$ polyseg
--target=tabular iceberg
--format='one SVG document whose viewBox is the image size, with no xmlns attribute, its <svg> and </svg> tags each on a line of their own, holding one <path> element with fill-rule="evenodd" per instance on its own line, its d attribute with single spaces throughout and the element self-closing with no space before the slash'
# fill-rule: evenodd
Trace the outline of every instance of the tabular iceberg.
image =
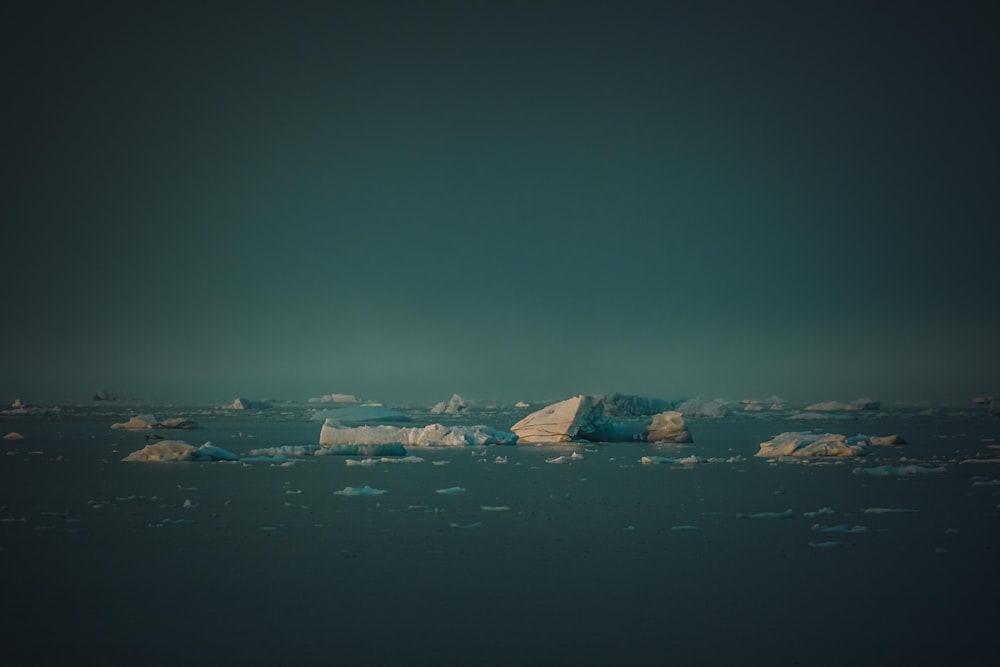
<svg viewBox="0 0 1000 667">
<path fill-rule="evenodd" d="M 433 424 L 423 427 L 398 427 L 386 425 L 359 426 L 353 427 L 344 426 L 334 419 L 327 419 L 320 432 L 320 444 L 323 448 L 345 445 L 380 445 L 399 444 L 412 447 L 500 445 L 514 445 L 518 437 L 510 432 L 498 430 L 483 425 L 446 427 L 440 424 Z"/>
<path fill-rule="evenodd" d="M 768 458 L 785 457 L 852 457 L 867 454 L 871 442 L 869 436 L 859 435 L 848 438 L 841 434 L 826 433 L 820 434 L 805 432 L 785 432 L 776 436 L 769 441 L 760 443 L 760 449 L 755 456 Z"/>
</svg>

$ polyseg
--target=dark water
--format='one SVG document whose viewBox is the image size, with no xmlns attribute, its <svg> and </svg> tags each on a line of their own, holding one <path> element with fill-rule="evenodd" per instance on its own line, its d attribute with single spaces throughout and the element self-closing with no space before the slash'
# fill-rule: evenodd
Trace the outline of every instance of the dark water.
<svg viewBox="0 0 1000 667">
<path fill-rule="evenodd" d="M 990 664 L 998 650 L 1000 487 L 983 484 L 1000 477 L 1000 449 L 1000 422 L 975 413 L 883 413 L 819 423 L 739 417 L 687 420 L 697 442 L 685 448 L 637 444 L 584 445 L 573 449 L 518 447 L 414 451 L 424 462 L 350 466 L 340 457 L 313 458 L 285 467 L 220 463 L 128 464 L 119 459 L 145 444 L 144 434 L 109 430 L 117 415 L 88 408 L 51 415 L 3 419 L 0 431 L 24 433 L 0 458 L 0 563 L 3 569 L 4 664 L 57 665 L 86 660 L 95 664 L 188 665 L 457 664 L 674 664 L 697 665 Z M 179 434 L 194 445 L 207 440 L 237 452 L 270 445 L 316 443 L 320 427 L 304 409 L 236 415 L 205 409 L 159 407 L 157 417 L 191 416 L 201 428 Z M 758 443 L 782 431 L 818 428 L 835 432 L 903 435 L 909 445 L 877 448 L 863 460 L 779 464 L 754 458 Z M 854 474 L 855 467 L 910 463 L 945 467 L 945 473 L 893 478 Z M 427 416 L 424 420 L 510 426 L 517 414 L 500 411 L 453 418 Z M 734 458 L 728 463 L 642 465 L 641 455 L 687 456 Z M 343 497 L 333 491 L 366 485 L 387 491 L 383 496 Z M 864 526 L 864 533 L 821 533 L 812 526 Z M 793 510 L 790 518 L 740 519 L 740 515 Z M 584 458 L 559 464 L 545 461 L 575 450 Z M 916 510 L 865 515 L 866 507 Z M 455 485 L 466 489 L 460 496 L 435 493 Z M 828 541 L 844 543 L 827 549 L 809 545 Z M 828 506 L 834 514 L 805 516 Z"/>
</svg>

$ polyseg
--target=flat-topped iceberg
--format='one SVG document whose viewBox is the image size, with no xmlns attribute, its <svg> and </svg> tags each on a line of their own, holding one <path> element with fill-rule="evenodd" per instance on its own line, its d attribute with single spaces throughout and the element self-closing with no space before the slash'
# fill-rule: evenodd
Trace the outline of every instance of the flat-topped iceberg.
<svg viewBox="0 0 1000 667">
<path fill-rule="evenodd" d="M 691 436 L 684 424 L 683 416 L 677 412 L 662 412 L 641 423 L 617 423 L 611 421 L 605 409 L 604 398 L 599 396 L 578 395 L 548 406 L 528 415 L 511 427 L 512 431 L 517 434 L 518 442 L 524 444 L 569 442 L 575 440 L 602 442 L 651 441 L 662 442 L 691 442 Z M 612 410 L 618 410 L 621 404 L 617 404 Z"/>
<path fill-rule="evenodd" d="M 320 432 L 320 446 L 327 447 L 346 445 L 379 445 L 398 444 L 408 447 L 511 445 L 516 443 L 517 437 L 514 433 L 495 429 L 484 425 L 466 426 L 445 426 L 437 423 L 422 427 L 399 427 L 387 425 L 346 426 L 336 420 L 327 419 Z"/>
<path fill-rule="evenodd" d="M 859 435 L 848 437 L 842 434 L 824 433 L 820 434 L 805 432 L 784 432 L 765 442 L 760 443 L 760 449 L 755 456 L 768 458 L 787 457 L 853 457 L 867 454 L 871 442 L 869 436 Z"/>
<path fill-rule="evenodd" d="M 164 440 L 153 444 L 148 445 L 141 449 L 131 453 L 121 460 L 132 462 L 163 462 L 186 461 L 236 461 L 240 458 L 236 454 L 206 442 L 200 447 L 195 447 L 183 441 Z"/>
</svg>

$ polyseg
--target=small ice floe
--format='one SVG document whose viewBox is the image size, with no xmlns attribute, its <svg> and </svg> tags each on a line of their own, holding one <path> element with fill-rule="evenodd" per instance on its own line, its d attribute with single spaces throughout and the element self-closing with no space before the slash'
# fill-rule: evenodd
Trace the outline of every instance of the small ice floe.
<svg viewBox="0 0 1000 667">
<path fill-rule="evenodd" d="M 0 523 L 25 523 L 27 520 L 25 516 L 18 517 L 0 517 Z"/>
<path fill-rule="evenodd" d="M 856 467 L 852 472 L 856 474 L 885 477 L 896 476 L 910 476 L 928 474 L 942 474 L 946 472 L 945 466 L 933 467 L 926 467 L 913 464 L 902 466 L 887 465 L 872 467 Z"/>
<path fill-rule="evenodd" d="M 974 458 L 972 459 L 967 459 L 960 461 L 960 464 L 977 463 L 982 463 L 995 464 L 1000 463 L 1000 458 Z"/>
<path fill-rule="evenodd" d="M 866 455 L 870 444 L 870 438 L 862 434 L 850 437 L 840 434 L 828 433 L 818 434 L 806 432 L 784 432 L 767 441 L 760 443 L 756 456 L 766 458 L 795 457 L 854 457 Z"/>
<path fill-rule="evenodd" d="M 746 519 L 783 519 L 792 518 L 794 514 L 793 510 L 789 509 L 780 512 L 771 512 L 745 513 L 737 513 L 737 518 Z"/>
<path fill-rule="evenodd" d="M 495 465 L 496 464 L 505 464 L 509 461 L 508 460 L 506 456 L 497 456 L 494 460 Z"/>
<path fill-rule="evenodd" d="M 153 444 L 147 445 L 142 449 L 131 453 L 121 460 L 131 462 L 161 462 L 184 461 L 236 461 L 240 458 L 235 454 L 206 442 L 202 446 L 197 448 L 183 441 L 163 440 Z"/>
<path fill-rule="evenodd" d="M 179 490 L 186 491 L 199 491 L 198 487 L 188 486 L 190 487 L 181 486 L 183 485 L 178 484 L 177 487 Z"/>
<path fill-rule="evenodd" d="M 835 511 L 830 507 L 823 507 L 818 510 L 805 512 L 803 513 L 805 517 L 812 518 L 818 517 L 818 516 L 835 514 Z"/>
<path fill-rule="evenodd" d="M 196 521 L 191 519 L 183 519 L 185 518 L 177 519 L 171 519 L 169 518 L 162 521 L 163 524 L 169 524 L 188 525 L 196 523 Z"/>
<path fill-rule="evenodd" d="M 509 511 L 511 507 L 507 506 L 490 506 L 484 505 L 480 507 L 482 511 L 498 512 L 499 511 Z"/>
<path fill-rule="evenodd" d="M 546 463 L 553 464 L 561 464 L 570 461 L 575 461 L 584 459 L 584 456 L 578 452 L 573 452 L 570 456 L 563 455 L 545 460 Z"/>
<path fill-rule="evenodd" d="M 917 509 L 902 508 L 872 507 L 874 508 L 866 508 L 862 510 L 862 514 L 875 515 L 898 513 L 918 513 Z"/>
<path fill-rule="evenodd" d="M 372 496 L 385 494 L 388 491 L 371 487 L 371 486 L 366 485 L 361 487 L 355 487 L 347 486 L 342 490 L 333 492 L 335 495 L 350 496 Z"/>
<path fill-rule="evenodd" d="M 9 432 L 3 436 L 3 439 L 10 441 L 20 440 L 24 439 L 24 436 L 18 432 Z"/>
<path fill-rule="evenodd" d="M 437 489 L 436 492 L 437 494 L 446 495 L 461 495 L 465 493 L 467 489 L 457 486 L 441 489 Z"/>
<path fill-rule="evenodd" d="M 808 545 L 813 548 L 822 548 L 820 549 L 834 548 L 848 546 L 852 546 L 852 543 L 845 542 L 839 541 L 824 541 L 820 542 L 809 542 Z"/>
<path fill-rule="evenodd" d="M 282 461 L 287 457 L 299 458 L 314 455 L 321 447 L 318 445 L 284 445 L 271 447 L 251 449 L 241 460 L 246 460 L 259 457 L 262 459 L 269 458 L 276 458 L 280 457 Z"/>
<path fill-rule="evenodd" d="M 193 502 L 189 499 L 185 499 L 183 505 L 182 504 L 183 509 L 191 509 L 198 506 L 198 504 L 196 503 L 191 503 Z"/>
<path fill-rule="evenodd" d="M 269 532 L 277 531 L 279 529 L 275 526 L 271 526 L 267 525 L 269 526 L 260 526 L 259 525 L 258 530 Z"/>
<path fill-rule="evenodd" d="M 294 490 L 290 489 L 286 489 L 285 492 L 286 495 L 300 495 L 303 493 L 302 490 L 298 489 Z"/>
<path fill-rule="evenodd" d="M 348 459 L 344 462 L 349 466 L 373 466 L 380 463 L 422 463 L 425 459 L 415 456 L 407 456 L 399 458 L 382 457 L 378 458 L 352 459 Z"/>
<path fill-rule="evenodd" d="M 434 461 L 433 460 L 432 465 L 438 466 L 442 466 L 450 464 L 450 460 L 440 460 L 438 461 Z"/>
<path fill-rule="evenodd" d="M 670 528 L 671 531 L 696 531 L 701 530 L 699 526 L 693 525 L 675 525 Z"/>
<path fill-rule="evenodd" d="M 993 479 L 988 481 L 982 480 L 978 481 L 974 481 L 972 485 L 976 487 L 1000 487 L 1000 479 Z"/>
<path fill-rule="evenodd" d="M 450 525 L 450 527 L 458 529 L 476 529 L 482 527 L 482 522 L 477 521 L 472 523 L 466 524 L 460 524 L 453 522 Z"/>
<path fill-rule="evenodd" d="M 907 444 L 905 440 L 899 435 L 893 434 L 894 435 L 880 436 L 871 436 L 870 439 L 871 444 L 875 446 L 886 446 Z"/>
<path fill-rule="evenodd" d="M 868 528 L 866 526 L 858 525 L 840 524 L 829 526 L 823 526 L 819 523 L 811 525 L 811 530 L 819 532 L 832 533 L 856 533 L 867 532 Z"/>
</svg>

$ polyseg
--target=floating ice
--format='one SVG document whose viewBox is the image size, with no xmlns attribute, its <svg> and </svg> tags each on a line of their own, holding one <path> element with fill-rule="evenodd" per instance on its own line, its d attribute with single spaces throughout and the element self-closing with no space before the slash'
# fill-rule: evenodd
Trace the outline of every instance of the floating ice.
<svg viewBox="0 0 1000 667">
<path fill-rule="evenodd" d="M 851 546 L 851 543 L 844 542 L 838 541 L 824 541 L 820 542 L 809 542 L 808 546 L 815 548 L 834 548 L 844 546 Z"/>
<path fill-rule="evenodd" d="M 25 439 L 23 435 L 17 432 L 10 432 L 3 436 L 3 439 L 10 441 L 20 440 Z"/>
<path fill-rule="evenodd" d="M 671 527 L 670 531 L 696 531 L 700 530 L 700 527 L 693 525 L 677 525 Z"/>
<path fill-rule="evenodd" d="M 551 464 L 561 464 L 570 461 L 582 460 L 585 457 L 577 452 L 574 452 L 570 455 L 562 455 L 557 457 L 546 459 L 545 462 Z"/>
<path fill-rule="evenodd" d="M 437 489 L 436 492 L 437 494 L 448 495 L 461 495 L 465 493 L 467 489 L 457 486 L 441 489 Z"/>
<path fill-rule="evenodd" d="M 484 425 L 466 426 L 457 425 L 448 427 L 440 424 L 433 424 L 423 427 L 397 427 L 386 425 L 346 427 L 334 420 L 328 419 L 323 425 L 320 435 L 320 444 L 325 447 L 341 445 L 358 445 L 399 444 L 418 447 L 500 445 L 513 445 L 518 438 L 512 433 L 495 429 Z"/>
<path fill-rule="evenodd" d="M 518 442 L 523 444 L 568 442 L 574 440 L 586 440 L 600 442 L 653 441 L 691 442 L 690 432 L 685 428 L 682 415 L 673 411 L 655 415 L 646 424 L 623 424 L 611 422 L 602 397 L 578 395 L 548 406 L 528 415 L 510 428 L 518 437 Z M 625 409 L 617 404 L 613 410 Z M 619 396 L 615 399 L 620 401 L 625 397 Z"/>
<path fill-rule="evenodd" d="M 840 524 L 829 526 L 823 526 L 817 523 L 812 525 L 811 530 L 820 532 L 835 533 L 856 533 L 867 532 L 868 528 L 866 526 L 858 525 Z"/>
<path fill-rule="evenodd" d="M 284 445 L 272 447 L 252 449 L 240 460 L 250 460 L 246 457 L 261 457 L 265 458 L 282 457 L 301 457 L 310 456 L 320 449 L 320 445 Z"/>
<path fill-rule="evenodd" d="M 700 397 L 697 397 L 686 400 L 675 409 L 685 416 L 704 417 L 723 417 L 729 410 L 729 402 L 723 399 L 707 399 Z"/>
<path fill-rule="evenodd" d="M 160 462 L 183 461 L 235 461 L 239 458 L 236 454 L 207 443 L 197 448 L 183 441 L 164 440 L 148 445 L 141 449 L 131 453 L 121 460 L 133 462 Z"/>
<path fill-rule="evenodd" d="M 803 515 L 809 518 L 814 518 L 818 516 L 825 515 L 835 514 L 835 511 L 830 507 L 823 507 L 818 510 L 814 511 L 804 512 Z"/>
<path fill-rule="evenodd" d="M 926 467 L 913 464 L 902 466 L 885 465 L 874 467 L 857 467 L 853 469 L 852 473 L 873 476 L 880 476 L 884 477 L 893 476 L 909 476 L 927 474 L 941 474 L 946 472 L 945 466 L 933 467 Z"/>
<path fill-rule="evenodd" d="M 907 443 L 904 439 L 898 435 L 892 434 L 894 435 L 882 436 L 871 436 L 870 441 L 872 445 L 878 446 L 901 445 Z"/>
<path fill-rule="evenodd" d="M 522 401 L 519 401 L 513 405 L 516 408 L 529 408 L 530 404 L 526 402 Z"/>
<path fill-rule="evenodd" d="M 309 398 L 308 403 L 331 403 L 354 404 L 358 403 L 358 399 L 354 396 L 349 394 L 331 393 L 333 394 L 324 395 L 318 398 Z"/>
<path fill-rule="evenodd" d="M 269 402 L 265 401 L 256 401 L 240 397 L 234 400 L 233 403 L 225 405 L 224 409 L 238 410 L 261 409 L 270 408 L 271 406 Z"/>
<path fill-rule="evenodd" d="M 345 461 L 346 465 L 351 466 L 373 466 L 380 463 L 421 463 L 425 460 L 421 457 L 411 456 L 406 456 L 401 458 L 383 457 L 379 458 L 349 459 Z"/>
<path fill-rule="evenodd" d="M 973 482 L 973 486 L 980 487 L 996 487 L 1000 486 L 1000 479 L 993 479 L 989 481 L 977 481 Z"/>
<path fill-rule="evenodd" d="M 482 527 L 482 522 L 477 522 L 466 524 L 460 524 L 452 522 L 450 525 L 452 528 L 461 529 L 474 529 Z"/>
<path fill-rule="evenodd" d="M 378 444 L 346 444 L 323 446 L 318 449 L 314 452 L 314 456 L 339 455 L 369 457 L 379 457 L 402 456 L 406 456 L 406 450 L 404 446 L 397 442 L 392 443 Z"/>
<path fill-rule="evenodd" d="M 447 403 L 443 402 L 439 402 L 432 407 L 430 411 L 433 414 L 448 414 L 450 415 L 461 414 L 468 409 L 468 405 L 462 397 L 457 393 L 452 395 L 451 399 Z"/>
<path fill-rule="evenodd" d="M 827 433 L 819 434 L 804 432 L 784 432 L 765 442 L 760 443 L 760 449 L 755 456 L 771 458 L 790 456 L 791 457 L 851 457 L 867 454 L 869 445 L 869 438 L 863 435 L 859 435 L 849 438 L 840 434 Z"/>
<path fill-rule="evenodd" d="M 371 486 L 366 485 L 361 487 L 355 487 L 347 486 L 342 490 L 333 492 L 335 495 L 350 496 L 372 496 L 385 494 L 388 491 L 371 487 Z"/>
<path fill-rule="evenodd" d="M 686 457 L 675 458 L 658 456 L 642 456 L 639 462 L 645 465 L 667 463 L 673 464 L 690 465 L 707 462 L 710 460 L 693 455 Z"/>
<path fill-rule="evenodd" d="M 746 514 L 748 513 L 737 513 L 737 518 L 750 519 L 781 519 L 792 518 L 794 514 L 793 510 L 789 509 L 781 512 L 762 512 Z"/>
<path fill-rule="evenodd" d="M 860 398 L 848 403 L 843 403 L 835 401 L 830 401 L 815 403 L 806 407 L 805 411 L 847 411 L 878 410 L 880 407 L 880 402 L 869 398 Z"/>
<path fill-rule="evenodd" d="M 286 456 L 282 454 L 275 454 L 273 455 L 264 455 L 242 456 L 239 460 L 243 463 L 282 463 L 280 464 L 288 463 L 288 460 Z"/>
<path fill-rule="evenodd" d="M 862 514 L 876 515 L 898 513 L 918 513 L 917 509 L 900 508 L 872 507 L 874 508 L 866 508 L 862 510 Z"/>
<path fill-rule="evenodd" d="M 481 506 L 481 510 L 484 511 L 498 512 L 499 511 L 507 511 L 511 510 L 509 506 L 489 506 L 483 505 L 485 506 Z"/>
</svg>

